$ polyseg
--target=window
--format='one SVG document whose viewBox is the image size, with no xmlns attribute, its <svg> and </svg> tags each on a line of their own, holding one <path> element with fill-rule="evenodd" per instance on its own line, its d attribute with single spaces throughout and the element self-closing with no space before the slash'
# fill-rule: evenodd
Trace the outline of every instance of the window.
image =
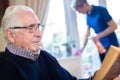
<svg viewBox="0 0 120 80">
<path fill-rule="evenodd" d="M 67 31 L 69 31 L 71 30 L 67 30 L 66 24 L 70 24 L 72 22 L 75 22 L 74 20 L 70 20 L 72 21 L 70 22 L 65 22 L 68 21 L 71 19 L 69 13 L 67 16 L 69 17 L 64 16 L 67 14 L 64 12 L 68 12 L 70 10 L 66 9 L 68 11 L 64 11 L 64 7 L 67 8 L 69 7 L 65 5 L 64 0 L 50 0 L 50 4 L 49 8 L 47 21 L 44 33 L 42 40 L 44 48 L 51 53 L 51 54 L 57 58 L 65 58 L 70 56 L 68 55 L 74 47 L 71 47 L 71 44 L 68 44 L 69 40 L 69 36 L 67 36 Z M 99 59 L 98 52 L 95 46 L 91 40 L 89 40 L 85 50 L 81 57 L 82 63 L 83 77 L 85 77 L 84 74 L 89 72 L 93 75 L 94 72 L 99 68 L 101 64 Z M 77 22 L 72 24 L 78 27 L 73 27 L 79 30 L 78 36 L 78 40 L 80 37 L 79 44 L 81 48 L 83 46 L 83 42 L 86 30 L 85 28 L 87 27 L 86 24 L 86 20 L 84 15 L 82 14 L 75 13 L 75 15 L 71 10 L 71 13 L 73 18 L 73 15 Z M 120 12 L 114 10 L 116 9 L 114 8 L 118 8 L 119 4 L 117 4 L 119 0 L 115 1 L 117 2 L 107 0 L 107 7 L 118 25 L 119 27 L 120 23 L 120 15 L 119 17 Z M 90 4 L 99 5 L 98 0 L 88 0 L 88 1 Z M 116 31 L 118 36 L 119 35 L 120 35 L 120 29 Z M 95 31 L 91 30 L 93 34 L 95 33 L 93 32 Z M 75 33 L 71 33 L 70 35 L 74 34 Z M 111 5 L 115 5 L 113 6 L 111 8 Z M 71 31 L 75 32 L 73 30 L 73 29 Z M 69 2 L 70 1 L 65 1 L 68 2 Z M 120 42 L 120 37 L 119 40 Z M 68 4 L 70 3 L 66 3 Z M 67 44 L 67 48 L 66 46 Z M 73 44 L 72 46 L 74 46 Z M 74 41 L 73 42 L 74 44 Z M 92 50 L 93 49 L 95 50 Z"/>
<path fill-rule="evenodd" d="M 66 52 L 65 44 L 64 44 L 66 41 L 66 29 L 65 25 L 64 12 L 63 0 L 50 0 L 50 3 L 49 8 L 47 21 L 44 33 L 42 40 L 44 48 L 48 50 L 51 54 L 57 58 L 59 58 L 64 57 L 66 53 L 65 50 Z"/>
<path fill-rule="evenodd" d="M 81 35 L 76 38 L 78 38 L 80 37 L 80 41 L 79 39 L 78 42 L 78 43 L 80 42 L 81 43 L 77 45 L 83 46 L 82 45 L 83 39 L 85 31 L 85 27 L 86 25 L 84 16 L 80 14 L 77 14 L 77 17 L 76 14 L 76 13 L 71 11 L 68 9 L 67 9 L 69 4 L 70 3 L 66 3 L 66 6 L 63 0 L 50 0 L 50 4 L 49 8 L 47 21 L 44 33 L 42 40 L 42 41 L 44 45 L 43 45 L 51 54 L 57 58 L 62 58 L 69 57 L 71 53 L 71 51 L 74 47 L 76 45 L 72 45 L 72 46 L 71 48 L 71 43 L 75 43 L 70 41 L 69 40 L 69 36 L 67 36 L 67 31 L 71 31 L 70 35 L 71 37 L 71 35 L 76 36 L 77 34 Z M 90 72 L 90 70 L 96 70 L 100 65 L 101 64 L 96 65 L 96 66 L 92 63 L 96 63 L 94 62 L 93 61 L 93 56 L 94 54 L 97 56 L 99 54 L 95 54 L 96 53 L 97 50 L 92 52 L 90 47 L 91 43 L 89 43 L 87 48 L 86 49 L 84 53 L 84 55 L 82 55 L 82 63 L 84 63 L 83 65 L 83 69 L 85 69 L 85 71 Z M 69 29 L 71 30 L 65 30 L 67 29 L 66 25 L 71 23 L 71 22 L 74 22 L 73 24 L 74 28 L 78 29 L 79 33 L 78 33 L 75 32 L 76 35 L 73 35 L 74 34 L 74 30 L 72 29 L 73 30 Z M 98 4 L 98 1 L 94 0 L 89 0 L 90 3 L 93 3 Z M 70 13 L 66 16 L 68 16 L 67 19 L 66 18 L 65 13 L 65 12 Z M 71 15 L 69 14 L 72 14 L 72 17 L 76 18 L 73 20 L 71 20 L 70 19 L 71 19 Z M 66 9 L 67 10 L 69 10 L 67 11 L 64 11 L 64 10 L 64 4 Z M 94 60 L 97 59 L 99 58 L 95 56 Z M 76 20 L 77 22 L 73 21 L 76 19 L 78 19 Z M 68 23 L 66 23 L 65 19 L 66 20 L 68 21 L 66 22 Z M 72 21 L 70 22 L 68 22 L 69 20 Z M 78 27 L 77 28 L 77 24 L 78 22 Z M 72 13 L 67 12 L 70 11 Z M 69 25 L 68 27 L 72 28 L 70 27 Z M 92 53 L 88 54 L 90 52 Z M 65 1 L 68 2 L 70 1 Z M 84 70 L 83 73 L 84 75 Z M 70 44 L 68 43 L 70 42 Z M 67 48 L 66 46 L 67 44 Z M 97 61 L 99 60 L 95 60 Z M 95 66 L 91 66 L 93 65 Z"/>
</svg>

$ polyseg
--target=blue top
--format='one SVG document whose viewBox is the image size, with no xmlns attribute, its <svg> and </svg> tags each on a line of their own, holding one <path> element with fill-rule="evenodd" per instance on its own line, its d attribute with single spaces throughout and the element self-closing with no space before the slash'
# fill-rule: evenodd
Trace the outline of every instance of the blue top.
<svg viewBox="0 0 120 80">
<path fill-rule="evenodd" d="M 56 59 L 51 55 L 48 52 L 44 51 L 41 50 L 39 57 L 35 61 L 21 56 L 16 55 L 12 53 L 11 53 L 7 48 L 5 52 L 0 54 L 0 80 L 77 80 L 77 78 L 72 75 L 62 67 L 60 65 Z M 90 80 L 88 79 L 79 79 L 82 80 Z"/>
<path fill-rule="evenodd" d="M 106 24 L 111 20 L 112 20 L 112 18 L 108 12 L 107 9 L 101 6 L 94 6 L 94 4 L 91 12 L 92 13 L 88 13 L 86 17 L 87 17 L 87 24 L 89 27 L 94 29 L 95 33 L 97 33 L 97 34 L 103 31 L 107 28 L 110 27 Z M 112 33 L 100 39 L 101 42 L 106 49 L 107 51 L 109 49 L 110 45 L 119 46 L 118 40 L 116 35 L 115 32 Z"/>
</svg>

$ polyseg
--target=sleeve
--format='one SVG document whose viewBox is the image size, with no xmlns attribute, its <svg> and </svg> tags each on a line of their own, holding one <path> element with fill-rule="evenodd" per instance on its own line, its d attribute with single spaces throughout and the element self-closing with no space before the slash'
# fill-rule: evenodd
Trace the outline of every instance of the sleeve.
<svg viewBox="0 0 120 80">
<path fill-rule="evenodd" d="M 103 7 L 102 9 L 101 7 L 101 15 L 104 21 L 107 23 L 111 20 L 112 20 L 112 17 L 109 13 L 107 9 Z"/>
</svg>

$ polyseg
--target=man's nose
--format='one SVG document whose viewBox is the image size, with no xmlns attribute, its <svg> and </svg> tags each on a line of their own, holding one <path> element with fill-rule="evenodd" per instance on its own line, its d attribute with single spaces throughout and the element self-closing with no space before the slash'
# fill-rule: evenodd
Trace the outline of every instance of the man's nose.
<svg viewBox="0 0 120 80">
<path fill-rule="evenodd" d="M 38 28 L 37 27 L 36 34 L 36 35 L 40 37 L 42 35 L 42 31 Z"/>
</svg>

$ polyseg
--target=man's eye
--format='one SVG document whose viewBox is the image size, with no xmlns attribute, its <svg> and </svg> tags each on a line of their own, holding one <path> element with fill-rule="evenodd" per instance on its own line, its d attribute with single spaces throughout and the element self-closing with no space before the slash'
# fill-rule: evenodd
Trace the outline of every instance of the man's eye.
<svg viewBox="0 0 120 80">
<path fill-rule="evenodd" d="M 28 26 L 30 27 L 34 27 L 36 25 L 34 24 L 32 25 Z"/>
<path fill-rule="evenodd" d="M 30 25 L 29 28 L 30 30 L 34 28 L 36 26 L 34 25 Z"/>
</svg>

